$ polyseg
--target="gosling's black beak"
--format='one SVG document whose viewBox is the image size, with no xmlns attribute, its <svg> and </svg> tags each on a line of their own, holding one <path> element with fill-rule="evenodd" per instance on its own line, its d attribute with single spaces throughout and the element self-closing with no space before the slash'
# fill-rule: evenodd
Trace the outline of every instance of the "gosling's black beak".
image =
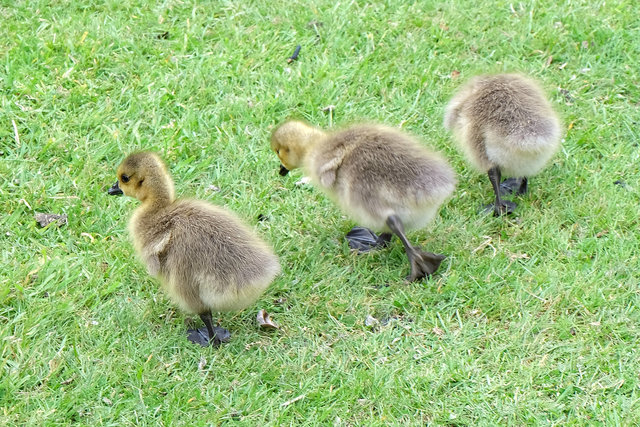
<svg viewBox="0 0 640 427">
<path fill-rule="evenodd" d="M 280 166 L 279 175 L 282 176 L 286 176 L 289 172 L 289 171 L 285 166 L 281 164 Z"/>
<path fill-rule="evenodd" d="M 119 186 L 119 184 L 117 180 L 108 190 L 108 194 L 111 195 L 122 195 L 123 193 Z"/>
</svg>

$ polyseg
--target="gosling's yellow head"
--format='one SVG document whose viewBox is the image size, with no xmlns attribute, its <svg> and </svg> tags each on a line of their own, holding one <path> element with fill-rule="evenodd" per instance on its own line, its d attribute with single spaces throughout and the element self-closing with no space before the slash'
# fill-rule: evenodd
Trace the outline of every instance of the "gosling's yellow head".
<svg viewBox="0 0 640 427">
<path fill-rule="evenodd" d="M 114 185 L 108 191 L 110 195 L 124 194 L 128 196 L 133 197 L 143 202 L 148 201 L 165 200 L 170 203 L 174 198 L 174 191 L 172 179 L 164 163 L 156 153 L 146 152 L 138 152 L 130 155 L 124 159 L 117 169 L 117 175 L 118 179 Z"/>
<path fill-rule="evenodd" d="M 271 148 L 278 156 L 281 162 L 280 175 L 284 176 L 291 170 L 295 169 L 303 165 L 304 158 L 309 148 L 313 146 L 324 133 L 320 130 L 300 121 L 291 120 L 283 123 L 274 130 L 271 136 Z"/>
</svg>

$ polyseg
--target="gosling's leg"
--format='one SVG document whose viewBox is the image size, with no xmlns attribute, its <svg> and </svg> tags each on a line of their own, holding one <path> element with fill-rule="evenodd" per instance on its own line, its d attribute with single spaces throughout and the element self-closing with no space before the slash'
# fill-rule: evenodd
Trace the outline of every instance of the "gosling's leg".
<svg viewBox="0 0 640 427">
<path fill-rule="evenodd" d="M 389 228 L 399 237 L 403 244 L 411 267 L 411 272 L 407 279 L 408 281 L 412 282 L 423 278 L 434 273 L 439 267 L 445 256 L 440 254 L 436 254 L 424 251 L 417 247 L 412 246 L 405 235 L 404 229 L 401 219 L 396 215 L 392 215 L 387 218 L 386 223 Z"/>
<path fill-rule="evenodd" d="M 500 185 L 500 195 L 506 195 L 514 193 L 517 195 L 522 195 L 526 193 L 528 189 L 528 181 L 527 177 L 522 177 L 518 178 L 509 178 L 503 181 Z"/>
<path fill-rule="evenodd" d="M 188 330 L 188 340 L 194 343 L 196 343 L 204 347 L 209 345 L 218 346 L 223 342 L 229 342 L 231 333 L 227 329 L 219 327 L 213 327 L 211 312 L 201 313 L 200 317 L 205 325 L 204 328 Z"/>
<path fill-rule="evenodd" d="M 345 237 L 351 249 L 357 250 L 360 252 L 367 252 L 374 249 L 386 247 L 391 240 L 392 234 L 388 233 L 383 233 L 378 236 L 371 230 L 364 227 L 356 226 L 347 233 Z"/>
<path fill-rule="evenodd" d="M 485 206 L 485 211 L 493 210 L 495 216 L 500 216 L 504 214 L 513 213 L 517 205 L 514 202 L 506 200 L 502 200 L 500 196 L 500 185 L 501 173 L 500 168 L 497 166 L 492 168 L 488 172 L 488 176 L 493 188 L 495 195 L 495 202 L 493 205 L 489 205 Z"/>
</svg>

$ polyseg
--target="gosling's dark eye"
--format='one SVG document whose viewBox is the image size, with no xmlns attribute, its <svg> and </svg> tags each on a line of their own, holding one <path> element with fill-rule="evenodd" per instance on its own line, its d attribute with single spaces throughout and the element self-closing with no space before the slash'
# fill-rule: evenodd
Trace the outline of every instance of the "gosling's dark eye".
<svg viewBox="0 0 640 427">
<path fill-rule="evenodd" d="M 125 183 L 129 182 L 130 178 L 126 174 L 122 174 L 121 176 L 121 180 L 124 184 Z"/>
</svg>

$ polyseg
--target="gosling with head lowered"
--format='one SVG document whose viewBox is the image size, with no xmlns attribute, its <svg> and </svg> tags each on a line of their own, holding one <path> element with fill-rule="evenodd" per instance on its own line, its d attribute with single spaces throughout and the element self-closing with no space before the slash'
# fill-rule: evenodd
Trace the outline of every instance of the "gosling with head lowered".
<svg viewBox="0 0 640 427">
<path fill-rule="evenodd" d="M 280 157 L 281 165 L 280 174 L 285 175 L 291 169 L 302 167 L 313 183 L 323 191 L 354 219 L 362 225 L 385 232 L 369 246 L 385 246 L 393 236 L 388 231 L 395 233 L 403 243 L 412 270 L 407 279 L 412 282 L 435 272 L 445 256 L 425 251 L 410 244 L 405 234 L 405 230 L 422 228 L 434 218 L 440 206 L 452 193 L 456 185 L 455 173 L 441 156 L 425 148 L 410 136 L 396 129 L 380 125 L 358 125 L 336 132 L 328 133 L 299 121 L 287 121 L 274 130 L 271 137 L 271 149 Z"/>
<path fill-rule="evenodd" d="M 202 201 L 186 199 L 175 200 L 173 181 L 163 162 L 156 154 L 149 152 L 139 152 L 130 155 L 119 166 L 117 172 L 118 180 L 109 191 L 109 194 L 124 194 L 137 199 L 142 203 L 134 212 L 129 222 L 129 229 L 136 251 L 151 275 L 159 279 L 163 287 L 173 301 L 185 311 L 198 314 L 204 323 L 206 328 L 189 331 L 189 340 L 202 345 L 218 344 L 228 338 L 229 332 L 225 328 L 213 327 L 211 313 L 241 310 L 256 301 L 280 271 L 279 263 L 271 248 L 230 211 Z"/>
<path fill-rule="evenodd" d="M 476 76 L 460 89 L 447 105 L 444 120 L 445 127 L 454 133 L 470 163 L 478 169 L 487 173 L 495 194 L 495 202 L 487 207 L 497 216 L 513 212 L 516 206 L 514 202 L 502 199 L 500 195 L 509 193 L 524 194 L 528 189 L 528 177 L 539 173 L 558 149 L 560 144 L 561 125 L 559 119 L 536 82 L 526 77 L 516 74 Z M 500 183 L 502 173 L 513 177 Z"/>
</svg>

